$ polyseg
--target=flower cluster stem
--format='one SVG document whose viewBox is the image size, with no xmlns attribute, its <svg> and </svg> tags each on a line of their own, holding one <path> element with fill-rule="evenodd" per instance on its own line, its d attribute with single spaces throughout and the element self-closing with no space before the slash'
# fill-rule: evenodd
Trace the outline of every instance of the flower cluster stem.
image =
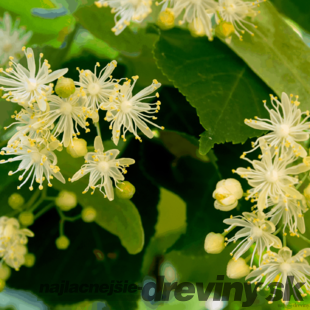
<svg viewBox="0 0 310 310">
<path fill-rule="evenodd" d="M 42 209 L 34 216 L 34 220 L 36 220 L 45 213 L 49 210 L 54 206 L 54 203 L 52 202 L 46 206 Z"/>
<path fill-rule="evenodd" d="M 301 185 L 302 185 L 309 175 L 310 174 L 306 173 L 305 174 L 301 181 L 299 181 L 299 183 L 296 187 L 296 189 L 299 189 Z"/>
<path fill-rule="evenodd" d="M 304 236 L 300 234 L 299 237 L 309 243 L 310 243 L 310 240 Z"/>
<path fill-rule="evenodd" d="M 98 136 L 102 139 L 101 131 L 99 121 L 93 124 L 95 125 L 97 132 Z"/>
</svg>

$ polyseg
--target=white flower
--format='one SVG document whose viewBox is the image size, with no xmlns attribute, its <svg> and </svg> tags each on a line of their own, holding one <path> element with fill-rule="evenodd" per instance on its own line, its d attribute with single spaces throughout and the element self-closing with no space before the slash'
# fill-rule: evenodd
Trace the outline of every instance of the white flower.
<svg viewBox="0 0 310 310">
<path fill-rule="evenodd" d="M 93 74 L 90 70 L 80 70 L 80 78 L 79 82 L 75 82 L 75 84 L 81 87 L 85 93 L 88 101 L 86 107 L 92 112 L 96 111 L 97 113 L 100 106 L 105 109 L 108 108 L 115 97 L 116 93 L 115 88 L 118 84 L 112 82 L 112 78 L 111 74 L 116 67 L 118 63 L 114 60 L 111 62 L 99 72 L 99 76 L 97 78 L 97 67 L 101 67 L 99 63 L 96 64 Z"/>
<path fill-rule="evenodd" d="M 3 148 L 0 155 L 10 155 L 8 156 L 17 155 L 14 157 L 12 157 L 7 160 L 1 160 L 0 162 L 1 164 L 9 162 L 21 161 L 18 168 L 15 172 L 10 171 L 9 175 L 12 175 L 20 171 L 24 170 L 23 174 L 19 176 L 19 181 L 23 180 L 24 176 L 28 173 L 25 180 L 18 188 L 18 189 L 26 183 L 32 175 L 31 185 L 29 189 L 33 191 L 33 186 L 34 180 L 40 184 L 39 189 L 44 189 L 42 184 L 46 177 L 48 181 L 48 186 L 53 186 L 50 182 L 54 175 L 61 182 L 65 183 L 65 180 L 60 172 L 60 168 L 56 166 L 57 162 L 57 158 L 53 151 L 55 149 L 60 145 L 57 141 L 53 142 L 46 146 L 43 143 L 41 144 L 36 143 L 32 140 L 25 138 L 21 140 L 17 140 L 11 145 Z"/>
<path fill-rule="evenodd" d="M 77 125 L 78 125 L 88 132 L 91 131 L 85 127 L 89 125 L 86 121 L 87 117 L 87 110 L 85 106 L 85 98 L 81 96 L 78 90 L 68 98 L 61 98 L 57 96 L 53 95 L 48 96 L 47 98 L 49 102 L 49 110 L 42 114 L 42 120 L 33 126 L 40 126 L 43 130 L 48 129 L 55 124 L 52 132 L 54 138 L 58 137 L 63 132 L 63 136 L 61 141 L 67 148 L 70 144 L 73 145 L 73 138 L 80 134 Z"/>
<path fill-rule="evenodd" d="M 242 40 L 242 36 L 240 33 L 244 34 L 246 30 L 249 33 L 254 36 L 254 34 L 245 26 L 247 25 L 252 27 L 257 28 L 255 25 L 247 21 L 247 17 L 254 17 L 260 12 L 253 9 L 260 5 L 258 4 L 267 0 L 246 1 L 240 0 L 219 0 L 218 7 L 217 9 L 220 16 L 215 15 L 217 23 L 219 23 L 223 20 L 233 25 L 235 30 L 235 34 Z"/>
<path fill-rule="evenodd" d="M 43 124 L 39 122 L 42 117 L 42 112 L 38 109 L 37 104 L 34 104 L 33 107 L 26 107 L 22 109 L 19 113 L 15 112 L 12 116 L 16 121 L 12 123 L 7 127 L 3 128 L 6 130 L 12 126 L 16 125 L 15 129 L 17 132 L 9 139 L 8 145 L 12 144 L 16 140 L 20 139 L 28 134 L 28 138 L 36 140 L 36 139 L 41 138 L 48 135 L 48 130 L 42 130 Z"/>
<path fill-rule="evenodd" d="M 277 225 L 282 218 L 281 224 L 282 223 L 284 224 L 283 229 L 283 233 L 287 225 L 290 231 L 291 235 L 295 235 L 299 229 L 301 234 L 305 233 L 305 222 L 303 213 L 304 213 L 308 210 L 305 199 L 299 200 L 294 199 L 285 197 L 279 203 L 272 207 L 272 209 L 265 216 L 270 217 L 270 221 Z"/>
<path fill-rule="evenodd" d="M 172 1 L 171 8 L 176 19 L 179 16 L 184 13 L 182 20 L 178 22 L 181 25 L 186 22 L 190 24 L 191 30 L 198 34 L 204 33 L 211 41 L 213 39 L 211 18 L 215 12 L 215 2 L 212 0 L 175 0 L 177 1 Z"/>
<path fill-rule="evenodd" d="M 245 119 L 245 124 L 253 128 L 261 130 L 270 131 L 267 135 L 259 138 L 253 146 L 257 144 L 258 140 L 264 139 L 272 146 L 281 147 L 283 153 L 290 145 L 294 150 L 296 156 L 307 157 L 307 151 L 299 144 L 295 141 L 305 141 L 309 139 L 309 135 L 308 131 L 310 126 L 310 122 L 308 122 L 309 116 L 309 111 L 303 113 L 298 107 L 300 103 L 297 100 L 297 96 L 295 102 L 286 95 L 283 91 L 281 101 L 280 103 L 276 97 L 271 96 L 271 102 L 274 109 L 269 109 L 265 100 L 264 105 L 270 115 L 270 119 L 261 119 L 255 116 L 255 120 L 249 119 Z M 306 115 L 306 117 L 302 120 L 302 115 Z"/>
<path fill-rule="evenodd" d="M 218 182 L 216 186 L 216 190 L 213 193 L 213 198 L 215 198 L 216 199 L 214 203 L 215 208 L 220 210 L 223 211 L 229 211 L 236 207 L 238 203 L 238 200 L 242 198 L 243 194 L 243 191 L 240 182 L 235 179 L 229 178 L 231 179 L 222 180 Z"/>
<path fill-rule="evenodd" d="M 20 53 L 22 47 L 28 42 L 32 35 L 32 31 L 26 32 L 24 27 L 19 27 L 19 20 L 16 20 L 14 24 L 11 17 L 9 13 L 5 13 L 3 18 L 0 23 L 0 64 L 3 65 L 8 61 L 10 56 L 18 57 Z"/>
<path fill-rule="evenodd" d="M 252 268 L 254 269 L 246 278 L 246 280 L 252 278 L 251 283 L 258 282 L 263 282 L 261 289 L 267 285 L 272 282 L 282 283 L 284 288 L 287 281 L 288 276 L 294 276 L 294 283 L 292 283 L 292 286 L 299 282 L 304 282 L 305 284 L 299 290 L 303 297 L 306 295 L 305 292 L 310 290 L 310 281 L 308 277 L 310 274 L 310 267 L 308 263 L 305 258 L 310 255 L 310 248 L 302 249 L 304 250 L 299 251 L 296 255 L 292 256 L 292 252 L 288 247 L 284 247 L 277 253 L 269 251 L 264 255 L 262 263 L 259 268 Z M 275 280 L 276 276 L 279 279 Z"/>
<path fill-rule="evenodd" d="M 104 150 L 101 138 L 98 135 L 95 139 L 94 144 L 95 152 L 90 152 L 86 154 L 85 159 L 86 164 L 84 164 L 81 168 L 69 181 L 73 182 L 78 180 L 89 173 L 89 183 L 84 192 L 85 194 L 90 188 L 93 190 L 92 195 L 97 187 L 111 202 L 114 198 L 114 192 L 112 183 L 111 179 L 113 179 L 116 187 L 118 183 L 124 180 L 124 177 L 122 173 L 127 173 L 125 168 L 136 162 L 132 159 L 128 158 L 124 158 L 116 159 L 116 157 L 119 153 L 120 150 L 114 149 L 104 152 Z M 101 183 L 97 184 L 98 180 Z M 104 191 L 101 189 L 104 188 Z"/>
<path fill-rule="evenodd" d="M 298 179 L 289 175 L 296 175 L 308 171 L 310 168 L 307 164 L 303 163 L 293 166 L 287 167 L 296 160 L 295 154 L 293 152 L 292 148 L 288 149 L 284 154 L 280 156 L 277 147 L 268 148 L 266 142 L 263 138 L 259 140 L 261 150 L 263 155 L 261 161 L 245 159 L 252 164 L 254 169 L 249 168 L 239 168 L 234 172 L 238 173 L 241 177 L 246 178 L 248 182 L 253 188 L 248 191 L 249 195 L 246 199 L 251 198 L 258 201 L 257 205 L 259 210 L 262 210 L 268 206 L 268 197 L 275 203 L 279 202 L 284 196 L 291 197 L 295 199 L 302 199 L 302 195 L 299 191 L 295 189 L 293 185 L 298 183 Z M 244 157 L 245 153 L 241 156 Z"/>
<path fill-rule="evenodd" d="M 250 273 L 250 269 L 249 264 L 248 266 L 246 262 L 243 258 L 239 258 L 235 260 L 232 259 L 228 262 L 227 267 L 226 273 L 229 278 L 234 279 L 238 279 L 242 278 L 246 276 Z"/>
<path fill-rule="evenodd" d="M 27 237 L 32 237 L 35 235 L 28 229 L 20 229 L 20 225 L 18 221 L 14 218 L 9 218 L 5 216 L 0 218 L 0 255 L 6 263 L 9 266 L 18 270 L 25 261 L 25 254 L 27 253 L 27 249 L 25 245 L 28 241 Z"/>
<path fill-rule="evenodd" d="M 241 238 L 244 238 L 242 242 L 240 242 L 232 252 L 231 255 L 235 254 L 233 258 L 235 260 L 241 256 L 255 243 L 251 261 L 252 266 L 254 256 L 256 252 L 260 257 L 260 261 L 263 251 L 267 248 L 268 250 L 271 246 L 279 248 L 282 246 L 281 240 L 276 236 L 272 234 L 275 230 L 275 225 L 271 222 L 266 220 L 264 213 L 258 212 L 257 214 L 253 213 L 244 212 L 242 216 L 238 216 L 223 220 L 225 224 L 231 225 L 226 231 L 230 230 L 234 227 L 244 227 L 236 233 L 235 236 L 229 239 L 228 242 L 234 242 Z"/>
<path fill-rule="evenodd" d="M 130 79 L 121 86 L 120 92 L 115 103 L 107 113 L 105 120 L 111 121 L 110 128 L 112 131 L 112 140 L 117 146 L 120 136 L 126 141 L 125 136 L 127 131 L 133 133 L 136 138 L 142 141 L 137 131 L 139 128 L 148 138 L 152 138 L 154 135 L 148 126 L 147 123 L 151 124 L 161 129 L 164 129 L 164 127 L 159 126 L 149 120 L 149 118 L 156 119 L 158 118 L 149 114 L 159 113 L 158 112 L 160 108 L 160 100 L 153 104 L 143 102 L 143 100 L 160 96 L 157 92 L 155 96 L 148 96 L 153 92 L 159 88 L 161 84 L 154 80 L 152 84 L 133 96 L 132 93 L 134 86 L 138 78 L 137 76 L 133 77 L 134 82 L 132 84 Z M 120 132 L 123 131 L 123 134 Z"/>
<path fill-rule="evenodd" d="M 224 237 L 222 234 L 218 234 L 211 232 L 206 236 L 204 246 L 205 251 L 210 254 L 216 254 L 221 253 L 224 249 L 225 248 Z"/>
<path fill-rule="evenodd" d="M 13 61 L 13 57 L 10 57 L 10 67 L 4 70 L 1 67 L 0 72 L 4 73 L 7 77 L 0 77 L 0 84 L 9 87 L 1 87 L 5 91 L 9 91 L 1 98 L 6 98 L 6 100 L 23 104 L 27 104 L 31 107 L 34 102 L 37 102 L 39 107 L 42 111 L 46 111 L 46 94 L 52 90 L 52 83 L 48 86 L 47 84 L 62 76 L 67 73 L 68 69 L 63 69 L 57 70 L 52 73 L 52 70 L 49 70 L 50 66 L 46 60 L 41 64 L 41 60 L 44 54 L 40 54 L 39 63 L 39 69 L 36 73 L 36 66 L 33 51 L 31 48 L 25 49 L 23 48 L 27 59 L 28 69 Z"/>
<path fill-rule="evenodd" d="M 151 8 L 152 2 L 151 0 L 100 0 L 94 3 L 99 7 L 103 6 L 105 7 L 110 6 L 112 9 L 112 13 L 116 13 L 114 18 L 115 22 L 115 27 L 111 29 L 117 35 L 121 33 L 130 23 L 132 21 L 137 23 L 141 23 L 151 12 Z"/>
</svg>

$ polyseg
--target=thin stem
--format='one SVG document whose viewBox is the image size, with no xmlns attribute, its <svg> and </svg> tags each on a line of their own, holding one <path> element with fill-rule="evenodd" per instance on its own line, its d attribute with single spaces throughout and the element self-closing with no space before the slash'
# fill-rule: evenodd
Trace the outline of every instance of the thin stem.
<svg viewBox="0 0 310 310">
<path fill-rule="evenodd" d="M 246 263 L 251 259 L 253 254 L 251 254 L 244 259 Z"/>
<path fill-rule="evenodd" d="M 70 221 L 73 222 L 81 218 L 81 214 L 78 215 L 74 217 L 66 217 L 66 215 L 63 219 L 66 221 Z"/>
<path fill-rule="evenodd" d="M 45 200 L 42 196 L 41 198 L 27 211 L 32 212 L 39 207 L 41 203 Z"/>
<path fill-rule="evenodd" d="M 81 218 L 81 214 L 78 215 L 74 217 L 68 217 L 63 214 L 62 210 L 58 207 L 56 207 L 56 209 L 61 219 L 60 220 L 60 236 L 64 235 L 64 227 L 65 221 L 68 221 L 73 222 Z"/>
<path fill-rule="evenodd" d="M 57 198 L 55 197 L 45 197 L 45 200 L 49 201 L 53 201 Z"/>
<path fill-rule="evenodd" d="M 297 191 L 299 188 L 307 178 L 309 174 L 307 172 L 302 179 L 303 180 L 299 181 L 299 183 L 296 187 Z"/>
<path fill-rule="evenodd" d="M 224 237 L 229 233 L 236 227 L 234 225 L 232 228 L 225 230 L 222 234 L 223 238 Z"/>
<path fill-rule="evenodd" d="M 27 208 L 29 208 L 32 204 L 32 206 L 28 211 L 32 212 L 45 200 L 47 189 L 47 187 L 44 187 L 42 191 L 39 190 L 40 193 L 41 191 L 41 196 L 39 200 L 34 204 L 32 203 L 36 200 L 34 200 L 29 203 L 27 203 Z M 35 194 L 38 196 L 38 195 L 36 192 Z"/>
<path fill-rule="evenodd" d="M 283 236 L 283 247 L 286 247 L 286 234 L 284 231 Z"/>
<path fill-rule="evenodd" d="M 276 235 L 280 232 L 284 225 L 283 223 L 274 233 L 274 235 Z"/>
<path fill-rule="evenodd" d="M 14 210 L 14 211 L 10 213 L 5 215 L 6 216 L 10 218 L 10 217 L 14 217 L 23 210 L 19 209 L 18 210 Z"/>
<path fill-rule="evenodd" d="M 300 235 L 298 236 L 307 242 L 310 243 L 310 240 L 304 236 L 302 235 Z"/>
<path fill-rule="evenodd" d="M 54 203 L 52 202 L 46 206 L 42 209 L 34 216 L 34 220 L 36 220 L 37 219 L 49 210 L 54 206 Z"/>
<path fill-rule="evenodd" d="M 39 189 L 40 188 L 37 188 L 33 195 L 31 197 L 25 205 L 24 209 L 27 209 L 33 205 L 38 198 L 42 193 Z M 44 188 L 43 190 L 45 190 Z"/>
<path fill-rule="evenodd" d="M 93 124 L 95 125 L 97 132 L 98 136 L 102 139 L 100 127 L 99 121 Z"/>
<path fill-rule="evenodd" d="M 59 230 L 60 234 L 60 236 L 63 236 L 64 234 L 64 226 L 65 220 L 61 219 L 60 222 Z"/>
</svg>

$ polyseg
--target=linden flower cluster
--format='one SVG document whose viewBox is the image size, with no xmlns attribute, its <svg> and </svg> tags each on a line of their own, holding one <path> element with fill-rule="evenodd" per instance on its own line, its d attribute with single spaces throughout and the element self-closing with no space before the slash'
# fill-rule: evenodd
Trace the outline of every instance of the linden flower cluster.
<svg viewBox="0 0 310 310">
<path fill-rule="evenodd" d="M 235 278 L 246 276 L 252 283 L 262 282 L 261 287 L 265 287 L 277 277 L 277 282 L 284 284 L 289 276 L 294 276 L 296 282 L 301 281 L 307 284 L 299 290 L 303 295 L 310 289 L 309 264 L 303 259 L 310 255 L 310 249 L 303 249 L 293 257 L 291 250 L 286 245 L 286 236 L 288 230 L 291 236 L 304 237 L 305 230 L 304 213 L 308 210 L 306 201 L 309 197 L 309 185 L 304 191 L 304 195 L 298 190 L 301 185 L 306 186 L 310 168 L 310 159 L 302 143 L 309 139 L 309 111 L 303 112 L 298 108 L 300 103 L 296 97 L 282 93 L 281 102 L 277 97 L 271 96 L 271 108 L 267 107 L 267 102 L 263 101 L 265 107 L 269 114 L 269 119 L 254 118 L 245 120 L 245 124 L 253 128 L 269 132 L 252 143 L 253 150 L 241 154 L 241 157 L 252 165 L 246 168 L 241 167 L 232 171 L 247 180 L 251 188 L 244 194 L 240 182 L 234 179 L 223 180 L 218 183 L 213 195 L 215 199 L 215 208 L 224 211 L 231 210 L 236 207 L 242 196 L 254 203 L 253 212 L 243 212 L 241 216 L 232 216 L 223 222 L 229 225 L 223 234 L 209 233 L 206 239 L 205 248 L 208 253 L 220 253 L 228 243 L 240 241 L 231 253 L 233 257 L 227 268 L 227 274 Z M 244 156 L 260 148 L 259 160 L 250 160 Z M 242 228 L 230 239 L 225 236 L 237 227 Z M 276 234 L 282 233 L 283 243 Z M 249 257 L 241 258 L 245 253 L 249 253 Z M 277 254 L 272 248 L 280 249 Z"/>
<path fill-rule="evenodd" d="M 157 1 L 155 5 L 162 5 L 162 9 L 158 17 L 158 25 L 164 29 L 168 29 L 174 27 L 175 23 L 179 25 L 186 24 L 191 32 L 195 36 L 206 36 L 211 40 L 213 39 L 214 31 L 212 23 L 212 18 L 214 15 L 217 26 L 216 29 L 219 34 L 227 38 L 229 43 L 232 33 L 236 34 L 242 41 L 242 35 L 246 32 L 252 35 L 255 35 L 248 27 L 257 28 L 248 19 L 256 16 L 260 11 L 256 10 L 260 3 L 267 0 L 246 1 L 240 0 L 170 0 L 164 0 L 159 3 Z M 94 3 L 99 7 L 108 7 L 112 8 L 112 13 L 115 13 L 115 26 L 111 29 L 117 35 L 121 33 L 132 22 L 142 23 L 152 11 L 152 0 L 100 0 Z"/>
<path fill-rule="evenodd" d="M 90 174 L 89 184 L 84 192 L 90 188 L 94 191 L 97 187 L 110 200 L 114 200 L 113 180 L 116 187 L 118 183 L 124 180 L 123 174 L 127 172 L 126 167 L 134 163 L 134 159 L 115 159 L 119 152 L 115 149 L 104 152 L 100 136 L 99 117 L 99 110 L 103 110 L 105 115 L 104 120 L 110 123 L 110 129 L 112 133 L 112 141 L 117 145 L 121 137 L 126 142 L 126 135 L 129 131 L 137 140 L 141 141 L 140 131 L 149 138 L 153 138 L 153 133 L 148 126 L 152 125 L 164 130 L 152 121 L 158 119 L 153 115 L 159 112 L 161 103 L 158 99 L 155 103 L 149 103 L 145 100 L 160 97 L 156 90 L 162 85 L 153 79 L 152 84 L 134 95 L 133 90 L 139 76 L 128 79 L 114 80 L 111 75 L 118 63 L 114 60 L 97 73 L 100 63 L 96 64 L 94 71 L 78 69 L 80 74 L 80 79 L 76 82 L 62 76 L 67 73 L 68 69 L 62 69 L 52 72 L 47 59 L 43 60 L 43 53 L 39 55 L 38 64 L 32 49 L 23 47 L 23 51 L 27 60 L 27 68 L 15 62 L 13 56 L 9 57 L 10 61 L 6 69 L 0 68 L 0 72 L 5 76 L 0 76 L 1 89 L 6 93 L 1 98 L 19 105 L 20 109 L 11 116 L 15 121 L 8 127 L 15 126 L 7 145 L 1 150 L 0 155 L 10 156 L 7 160 L 1 159 L 0 164 L 17 161 L 20 163 L 16 171 L 11 171 L 9 175 L 20 173 L 19 178 L 22 182 L 18 189 L 29 181 L 30 185 L 29 189 L 33 190 L 34 181 L 39 184 L 39 189 L 42 190 L 44 181 L 47 181 L 48 186 L 52 186 L 52 181 L 54 177 L 65 184 L 65 180 L 58 167 L 56 151 L 61 151 L 63 145 L 74 158 L 85 155 L 86 163 L 70 180 L 74 182 L 86 174 Z M 95 152 L 87 153 L 87 146 L 78 139 L 81 127 L 86 133 L 90 131 L 88 117 L 94 122 L 99 135 L 95 140 Z M 57 96 L 54 92 L 52 82 L 58 79 L 55 89 Z"/>
<path fill-rule="evenodd" d="M 18 221 L 14 218 L 9 218 L 3 215 L 0 219 L 0 256 L 5 263 L 9 266 L 17 270 L 25 263 L 25 256 L 27 253 L 27 249 L 26 245 L 28 241 L 28 237 L 32 237 L 35 235 L 28 228 L 20 229 L 20 225 Z"/>
<path fill-rule="evenodd" d="M 30 39 L 32 35 L 31 31 L 26 32 L 25 27 L 19 27 L 19 20 L 13 21 L 11 17 L 8 13 L 5 13 L 3 17 L 0 21 L 0 65 L 6 64 L 9 60 L 9 56 L 12 55 L 17 58 L 17 57 L 21 56 L 20 50 Z"/>
</svg>

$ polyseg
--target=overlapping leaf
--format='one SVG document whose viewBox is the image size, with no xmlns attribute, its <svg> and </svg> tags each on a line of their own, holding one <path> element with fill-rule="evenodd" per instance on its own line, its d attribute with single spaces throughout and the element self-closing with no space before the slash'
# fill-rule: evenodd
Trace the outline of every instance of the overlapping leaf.
<svg viewBox="0 0 310 310">
<path fill-rule="evenodd" d="M 271 3 L 267 2 L 261 5 L 261 13 L 256 17 L 254 21 L 258 28 L 254 30 L 254 36 L 244 35 L 244 40 L 240 41 L 235 36 L 230 46 L 252 69 L 255 73 L 263 79 L 266 84 L 270 87 L 280 96 L 283 91 L 289 94 L 299 95 L 300 106 L 302 110 L 306 110 L 310 108 L 309 98 L 310 96 L 310 85 L 309 81 L 310 71 L 310 50 L 295 31 L 286 23 Z"/>
<path fill-rule="evenodd" d="M 262 102 L 268 95 L 270 90 L 251 70 L 247 65 L 219 41 L 209 42 L 204 38 L 194 38 L 184 31 L 179 29 L 163 32 L 156 45 L 154 53 L 158 65 L 167 76 L 187 99 L 191 105 L 195 107 L 201 123 L 205 130 L 200 141 L 200 152 L 205 154 L 212 148 L 215 143 L 223 143 L 229 141 L 236 143 L 244 143 L 246 139 L 261 134 L 257 131 L 244 125 L 244 118 L 267 115 Z"/>
</svg>

